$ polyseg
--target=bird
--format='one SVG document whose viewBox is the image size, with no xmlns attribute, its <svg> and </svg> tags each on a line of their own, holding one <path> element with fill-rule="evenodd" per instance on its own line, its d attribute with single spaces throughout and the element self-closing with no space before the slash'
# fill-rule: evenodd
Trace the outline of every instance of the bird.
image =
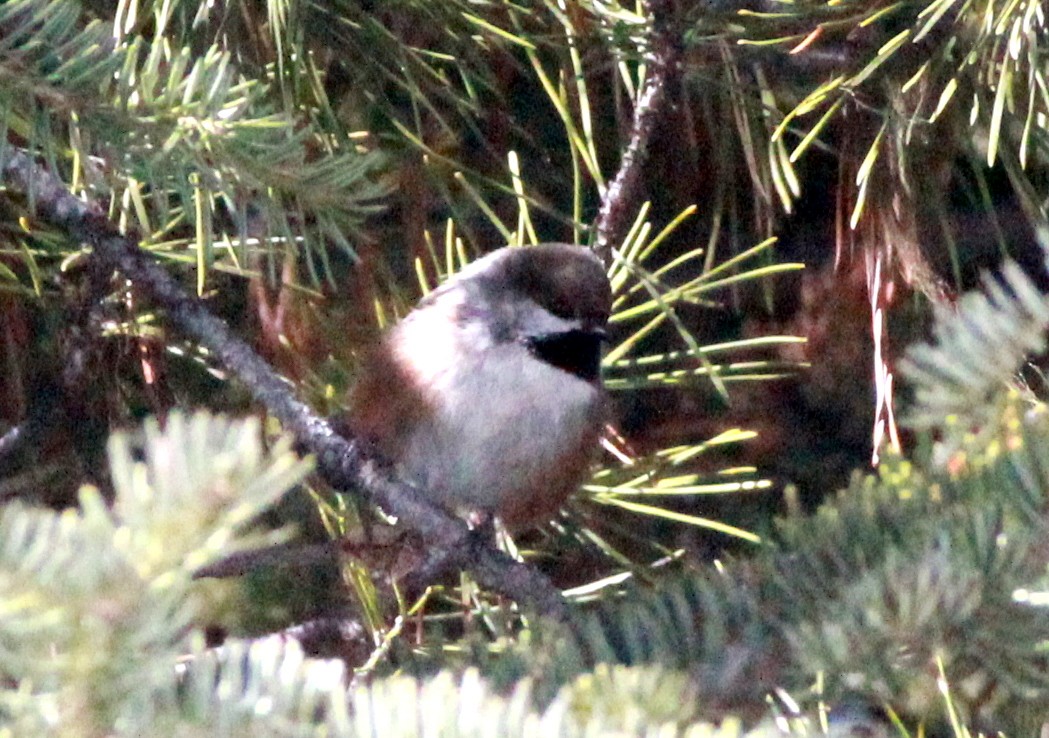
<svg viewBox="0 0 1049 738">
<path fill-rule="evenodd" d="M 511 534 L 549 521 L 584 480 L 596 455 L 607 414 L 607 403 L 600 376 L 601 353 L 612 304 L 611 285 L 600 259 L 586 248 L 562 243 L 504 247 L 474 261 L 426 296 L 380 340 L 363 362 L 348 397 L 344 426 L 432 502 L 457 516 L 483 520 L 498 519 Z"/>
</svg>

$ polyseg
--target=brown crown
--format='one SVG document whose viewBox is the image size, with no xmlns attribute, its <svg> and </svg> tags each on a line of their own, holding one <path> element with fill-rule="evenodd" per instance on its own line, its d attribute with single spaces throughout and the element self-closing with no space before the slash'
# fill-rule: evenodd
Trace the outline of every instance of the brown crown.
<svg viewBox="0 0 1049 738">
<path fill-rule="evenodd" d="M 530 247 L 507 249 L 501 253 L 498 265 L 491 275 L 491 280 L 500 282 L 511 290 L 527 296 L 557 316 L 568 319 L 578 319 L 593 326 L 602 326 L 607 321 L 611 306 L 611 289 L 603 266 L 598 258 L 585 248 L 566 244 L 553 243 Z"/>
</svg>

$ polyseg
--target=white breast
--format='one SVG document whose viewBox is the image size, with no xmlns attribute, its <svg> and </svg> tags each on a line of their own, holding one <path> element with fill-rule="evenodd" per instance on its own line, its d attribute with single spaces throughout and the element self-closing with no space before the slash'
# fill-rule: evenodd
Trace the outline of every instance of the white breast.
<svg viewBox="0 0 1049 738">
<path fill-rule="evenodd" d="M 567 495 L 574 491 L 588 470 L 603 422 L 603 393 L 597 386 L 534 358 L 524 346 L 516 343 L 494 344 L 480 336 L 462 336 L 477 350 L 464 352 L 461 346 L 434 346 L 425 363 L 414 362 L 419 374 L 415 377 L 433 413 L 410 433 L 398 460 L 404 471 L 433 494 L 436 501 L 456 511 L 482 509 L 497 513 L 513 528 L 553 514 Z M 425 321 L 405 321 L 400 330 L 426 332 Z M 419 346 L 417 334 L 401 345 Z"/>
</svg>

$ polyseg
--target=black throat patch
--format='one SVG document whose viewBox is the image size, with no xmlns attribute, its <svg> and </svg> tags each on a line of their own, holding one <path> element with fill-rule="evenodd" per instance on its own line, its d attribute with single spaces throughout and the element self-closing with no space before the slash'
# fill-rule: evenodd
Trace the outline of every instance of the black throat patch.
<svg viewBox="0 0 1049 738">
<path fill-rule="evenodd" d="M 604 337 L 598 333 L 580 330 L 575 330 L 542 336 L 525 338 L 524 343 L 535 357 L 548 364 L 590 382 L 596 382 L 600 375 L 601 345 Z"/>
</svg>

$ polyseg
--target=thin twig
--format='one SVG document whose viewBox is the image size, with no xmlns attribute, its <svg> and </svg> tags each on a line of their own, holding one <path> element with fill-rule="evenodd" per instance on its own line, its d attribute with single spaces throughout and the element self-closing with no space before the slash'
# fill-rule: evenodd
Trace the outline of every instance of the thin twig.
<svg viewBox="0 0 1049 738">
<path fill-rule="evenodd" d="M 606 191 L 595 226 L 596 236 L 594 250 L 607 264 L 610 260 L 613 247 L 621 242 L 638 207 L 642 186 L 642 175 L 649 142 L 658 121 L 663 117 L 667 101 L 667 85 L 678 66 L 681 45 L 674 31 L 671 20 L 673 0 L 650 0 L 646 3 L 652 20 L 648 51 L 645 56 L 648 71 L 643 92 L 639 95 L 635 108 L 630 141 L 622 157 L 619 170 Z"/>
</svg>

